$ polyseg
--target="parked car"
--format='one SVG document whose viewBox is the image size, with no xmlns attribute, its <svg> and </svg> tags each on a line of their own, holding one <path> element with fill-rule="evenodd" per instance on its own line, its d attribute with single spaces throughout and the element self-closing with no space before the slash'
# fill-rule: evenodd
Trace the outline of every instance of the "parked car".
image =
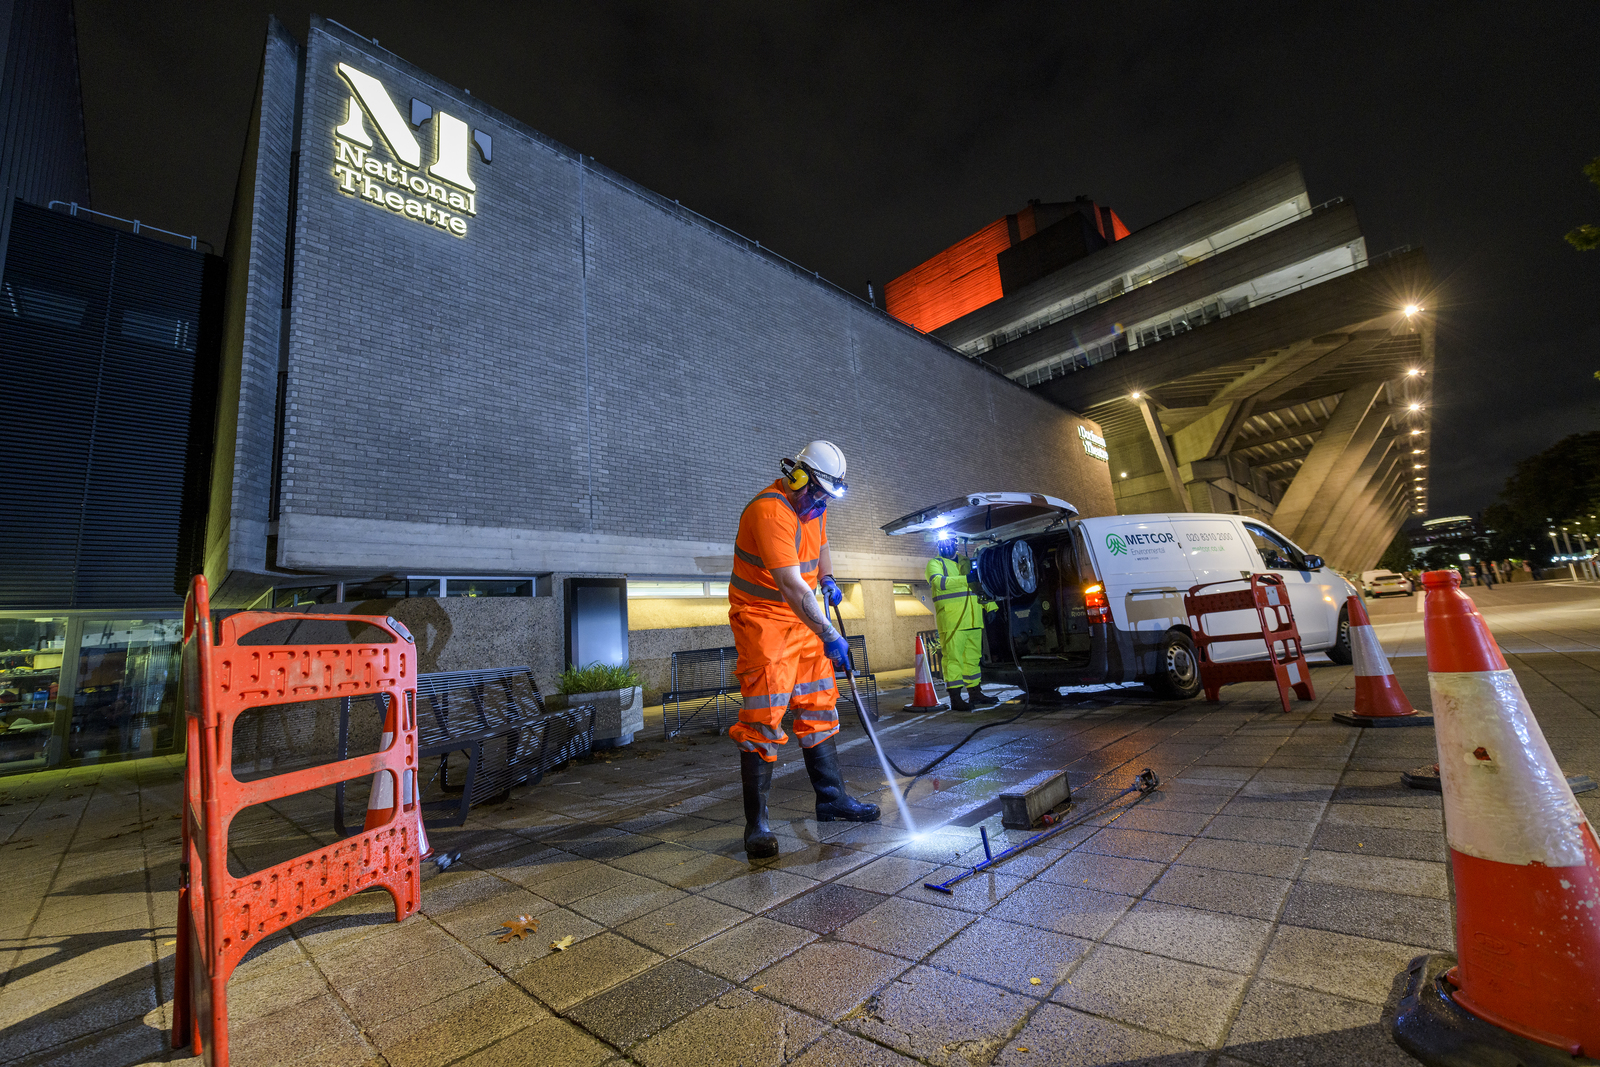
<svg viewBox="0 0 1600 1067">
<path fill-rule="evenodd" d="M 1305 650 L 1326 652 L 1336 663 L 1351 663 L 1346 605 L 1353 586 L 1264 522 L 1234 515 L 1195 513 L 1133 515 L 1080 519 L 1070 502 L 1039 494 L 1005 492 L 970 494 L 916 511 L 882 527 L 889 535 L 953 536 L 975 554 L 975 569 L 982 589 L 1003 607 L 987 617 L 982 668 L 984 681 L 1043 689 L 1118 682 L 1144 682 L 1162 697 L 1186 700 L 1201 689 L 1198 660 L 1182 598 L 1191 586 L 1270 572 L 1283 578 Z M 1212 646 L 1218 662 L 1264 657 L 1260 642 L 1235 642 Z M 1254 611 L 1220 614 L 1216 623 L 1232 633 L 1259 629 Z"/>
<path fill-rule="evenodd" d="M 1414 591 L 1412 581 L 1403 575 L 1386 570 L 1373 570 L 1361 573 L 1361 586 L 1366 595 L 1373 598 L 1389 595 L 1397 595 L 1412 596 Z"/>
</svg>

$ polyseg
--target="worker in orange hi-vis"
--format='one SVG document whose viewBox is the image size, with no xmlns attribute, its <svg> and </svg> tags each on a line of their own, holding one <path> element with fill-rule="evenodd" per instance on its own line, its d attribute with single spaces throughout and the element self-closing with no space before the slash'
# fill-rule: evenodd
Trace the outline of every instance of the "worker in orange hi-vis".
<svg viewBox="0 0 1600 1067">
<path fill-rule="evenodd" d="M 834 579 L 826 529 L 826 507 L 846 491 L 844 455 L 831 441 L 811 441 L 794 458 L 781 461 L 782 476 L 755 497 L 740 516 L 729 592 L 731 625 L 737 651 L 742 709 L 729 734 L 739 745 L 746 820 L 745 845 L 749 858 L 776 856 L 779 846 L 767 820 L 767 799 L 778 746 L 788 741 L 780 723 L 787 709 L 794 711 L 793 724 L 817 798 L 817 821 L 873 821 L 879 818 L 879 807 L 849 797 L 839 766 L 834 738 L 839 728 L 834 673 L 848 663 L 848 644 L 830 623 L 815 594 L 819 586 L 831 608 L 843 599 Z"/>
</svg>

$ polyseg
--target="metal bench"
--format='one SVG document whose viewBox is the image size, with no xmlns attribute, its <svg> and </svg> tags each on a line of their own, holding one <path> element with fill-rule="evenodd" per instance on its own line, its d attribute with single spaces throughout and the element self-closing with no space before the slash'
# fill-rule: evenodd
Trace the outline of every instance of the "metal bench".
<svg viewBox="0 0 1600 1067">
<path fill-rule="evenodd" d="M 590 704 L 559 711 L 548 711 L 529 667 L 419 674 L 417 718 L 419 753 L 418 785 L 423 794 L 423 808 L 452 813 L 426 822 L 429 827 L 461 826 L 471 807 L 504 795 L 513 787 L 538 783 L 546 772 L 592 751 L 595 709 Z M 346 758 L 349 741 L 349 700 L 340 703 L 339 759 Z M 334 828 L 343 836 L 351 832 L 344 825 L 344 783 L 336 787 Z M 444 799 L 427 799 L 434 790 L 444 794 Z M 437 769 L 429 775 L 430 760 L 438 759 Z"/>
<path fill-rule="evenodd" d="M 709 710 L 713 716 L 713 727 L 720 731 L 724 726 L 724 712 L 729 725 L 736 721 L 740 706 L 736 648 L 731 647 L 676 651 L 671 655 L 671 689 L 663 695 L 663 738 L 669 739 L 682 732 L 696 717 Z M 869 712 L 875 722 L 878 717 L 878 696 L 875 676 L 870 673 L 864 635 L 847 636 L 851 662 L 857 671 L 857 683 Z M 843 673 L 836 673 L 836 680 L 847 688 Z"/>
</svg>

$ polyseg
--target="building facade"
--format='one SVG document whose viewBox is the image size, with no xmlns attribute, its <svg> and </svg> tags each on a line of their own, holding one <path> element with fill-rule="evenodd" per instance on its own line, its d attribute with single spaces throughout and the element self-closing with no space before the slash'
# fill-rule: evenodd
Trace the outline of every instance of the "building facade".
<svg viewBox="0 0 1600 1067">
<path fill-rule="evenodd" d="M 210 455 L 223 280 L 220 260 L 200 252 L 191 238 L 175 244 L 148 230 L 139 234 L 91 211 L 72 6 L 68 0 L 18 0 L 0 5 L 0 378 L 5 387 L 6 431 L 0 438 L 0 463 L 12 476 L 0 533 L 0 774 L 139 757 L 181 748 L 176 664 L 183 586 L 199 563 Z"/>
<path fill-rule="evenodd" d="M 1291 162 L 1130 234 L 1109 210 L 1090 203 L 1084 217 L 1108 217 L 1098 241 L 1052 237 L 1063 225 L 1003 235 L 992 225 L 889 284 L 885 294 L 907 293 L 898 312 L 963 353 L 1102 425 L 1120 513 L 1204 511 L 1257 515 L 1342 570 L 1363 570 L 1383 552 L 1404 520 L 1425 510 L 1434 320 L 1427 307 L 1431 283 L 1424 255 L 1408 248 L 1370 257 L 1354 206 L 1339 199 L 1313 205 L 1298 166 Z M 1007 259 L 1045 268 L 1001 279 Z M 956 261 L 962 270 L 936 269 Z"/>
<path fill-rule="evenodd" d="M 849 593 L 847 628 L 867 634 L 874 667 L 909 666 L 913 632 L 933 625 L 920 585 L 928 546 L 891 541 L 878 528 L 907 511 L 968 491 L 1024 488 L 1065 497 L 1087 515 L 1114 508 L 1109 470 L 1081 446 L 1099 426 L 925 336 L 786 260 L 597 164 L 333 22 L 314 19 L 304 45 L 274 21 L 270 29 L 227 251 L 231 278 L 205 570 L 221 606 L 315 601 L 391 611 L 418 629 L 425 670 L 529 663 L 543 682 L 586 653 L 569 648 L 571 581 L 627 580 L 627 655 L 659 691 L 671 650 L 731 644 L 724 596 L 739 512 L 808 438 L 830 438 L 848 455 L 850 492 L 828 515 L 835 570 Z"/>
</svg>

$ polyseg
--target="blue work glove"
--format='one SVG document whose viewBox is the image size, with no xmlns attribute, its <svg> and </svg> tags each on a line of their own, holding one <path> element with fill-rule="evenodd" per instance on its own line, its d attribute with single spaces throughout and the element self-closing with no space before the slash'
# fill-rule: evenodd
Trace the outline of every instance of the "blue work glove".
<svg viewBox="0 0 1600 1067">
<path fill-rule="evenodd" d="M 829 607 L 837 607 L 842 601 L 842 592 L 831 574 L 824 576 L 821 580 L 820 587 L 823 592 Z"/>
<path fill-rule="evenodd" d="M 847 639 L 831 628 L 827 631 L 832 637 L 824 637 L 823 642 L 825 655 L 833 662 L 838 669 L 845 670 L 849 668 L 849 648 Z"/>
</svg>

